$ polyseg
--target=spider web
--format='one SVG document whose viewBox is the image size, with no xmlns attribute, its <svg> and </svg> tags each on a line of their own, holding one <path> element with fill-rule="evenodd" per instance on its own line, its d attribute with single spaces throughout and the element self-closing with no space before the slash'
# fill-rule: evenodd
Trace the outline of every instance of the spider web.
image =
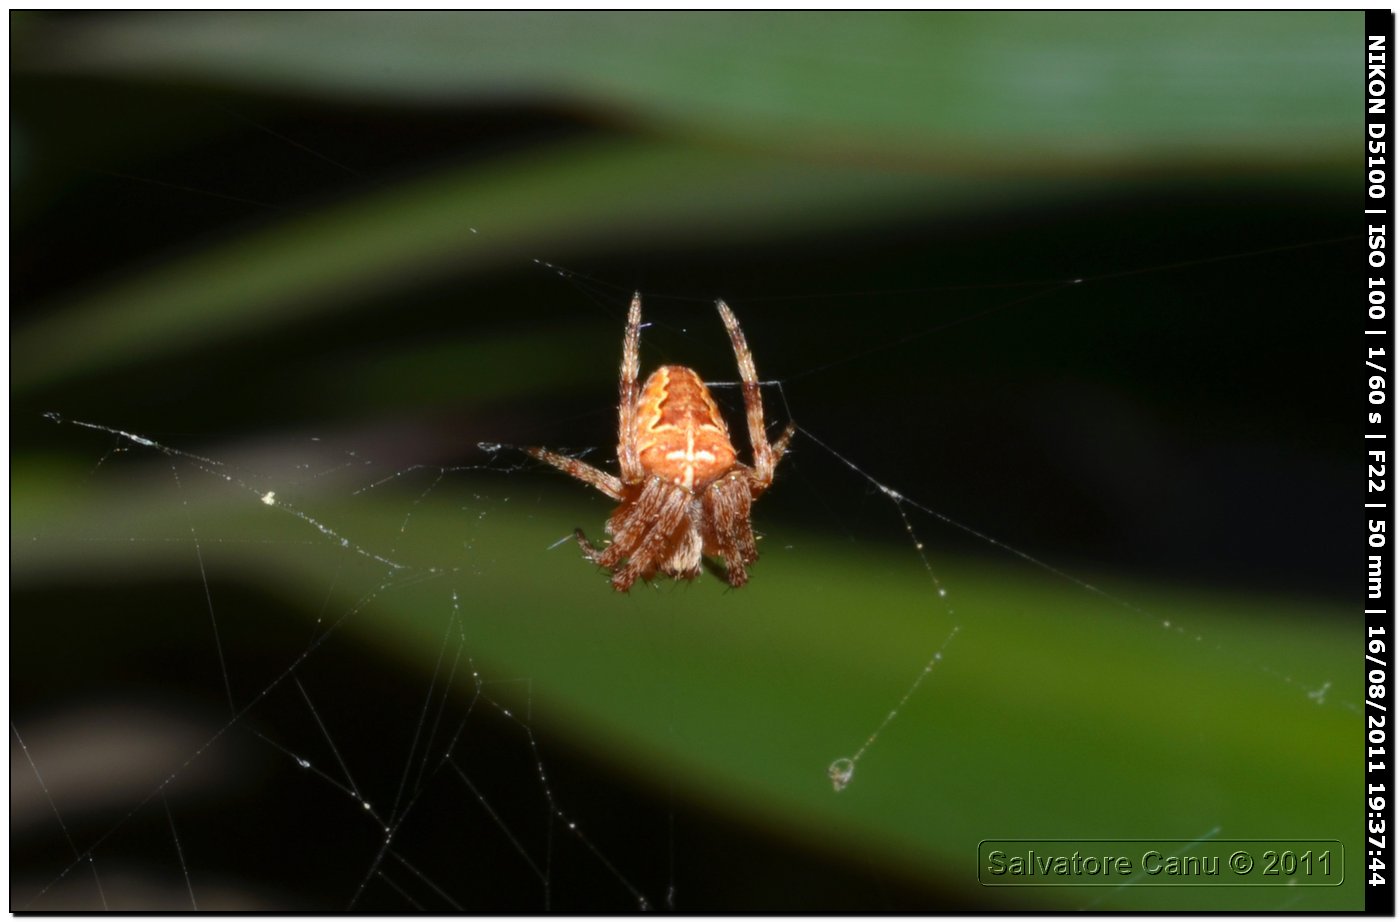
<svg viewBox="0 0 1400 922">
<path fill-rule="evenodd" d="M 614 373 L 629 279 L 535 261 L 569 283 L 549 290 L 597 330 L 598 392 L 569 396 L 528 435 L 506 418 L 473 420 L 467 441 L 398 450 L 394 432 L 297 432 L 250 441 L 230 432 L 153 432 L 134 423 L 53 410 L 32 438 L 54 457 L 64 502 L 27 519 L 39 527 L 15 533 L 12 752 L 13 909 L 241 908 L 481 911 L 984 906 L 956 859 L 855 859 L 892 807 L 991 836 L 987 821 L 955 809 L 977 770 L 1004 782 L 1021 752 L 1012 722 L 993 748 L 971 712 L 1016 707 L 981 697 L 1006 677 L 969 674 L 1005 658 L 1023 670 L 1037 663 L 1092 698 L 1121 694 L 1122 673 L 1095 658 L 1114 641 L 1156 646 L 1172 671 L 1157 689 L 1192 714 L 1221 681 L 1180 679 L 1233 664 L 1248 713 L 1284 716 L 1295 733 L 1327 733 L 1337 713 L 1356 714 L 1360 691 L 1328 650 L 1299 657 L 1271 640 L 1295 618 L 1336 609 L 1326 536 L 1265 571 L 1270 600 L 1304 596 L 1270 623 L 1219 617 L 1167 586 L 1178 558 L 1155 570 L 1126 555 L 1104 565 L 1075 528 L 1038 532 L 1017 524 L 1055 516 L 1029 505 L 1005 466 L 981 480 L 950 476 L 972 464 L 992 464 L 1005 434 L 972 440 L 988 402 L 913 411 L 899 392 L 859 393 L 871 360 L 894 363 L 912 383 L 932 375 L 920 345 L 965 335 L 975 350 L 1019 327 L 1027 312 L 1082 290 L 1113 287 L 1131 300 L 1174 272 L 1208 289 L 1220 264 L 1237 273 L 1294 263 L 1293 280 L 1322 271 L 1336 244 L 1320 238 L 1198 251 L 1180 267 L 1107 256 L 1108 270 L 1078 278 L 930 286 L 919 291 L 792 289 L 729 298 L 749 330 L 773 424 L 799 423 L 794 449 L 754 516 L 765 536 L 753 586 L 728 594 L 712 580 L 615 595 L 564 543 L 575 525 L 596 531 L 607 505 L 521 455 L 526 443 L 579 451 L 607 465 Z M 703 367 L 733 421 L 739 406 L 718 321 L 671 288 L 649 289 L 644 367 L 671 359 Z M 957 306 L 927 321 L 836 326 L 864 303 L 933 296 Z M 908 425 L 955 436 L 936 473 L 897 462 Z M 781 766 L 794 802 L 761 809 L 772 783 L 746 780 L 776 753 L 763 730 L 801 751 Z M 1232 809 L 1207 803 L 1189 812 L 1184 839 L 1260 833 L 1231 827 Z M 834 644 L 839 672 L 821 697 L 782 696 L 813 689 L 803 657 L 822 658 Z M 1056 621 L 1076 639 L 1043 651 L 1017 635 L 1033 620 Z M 1134 907 L 1132 894 L 1094 892 L 1055 905 Z M 1110 506 L 1124 487 L 1108 474 L 1078 508 Z M 1331 484 L 1331 470 L 1275 471 L 1275 484 Z M 863 641 L 887 624 L 912 646 L 891 652 Z M 825 300 L 829 327 L 782 339 Z M 1206 571 L 1225 609 L 1235 602 L 1228 567 Z M 1312 894 L 1283 893 L 1264 907 L 1328 908 Z M 986 591 L 1009 573 L 1028 588 L 1002 599 Z M 1086 821 L 1065 824 L 1068 836 L 1107 827 L 1083 804 Z M 850 607 L 842 616 L 823 616 L 823 592 Z M 1259 555 L 1239 555 L 1234 570 L 1248 577 Z M 790 593 L 823 575 L 828 579 L 798 602 Z M 1230 905 L 1196 893 L 1180 907 Z M 947 484 L 975 483 L 961 506 Z M 1317 567 L 1285 577 L 1301 558 Z M 973 747 L 964 764 L 946 753 Z M 809 617 L 811 635 L 789 628 Z"/>
</svg>

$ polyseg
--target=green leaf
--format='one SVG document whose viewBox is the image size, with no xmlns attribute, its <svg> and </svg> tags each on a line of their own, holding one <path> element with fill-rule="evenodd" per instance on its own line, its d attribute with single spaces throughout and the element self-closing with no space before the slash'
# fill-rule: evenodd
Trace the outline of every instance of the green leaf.
<svg viewBox="0 0 1400 922">
<path fill-rule="evenodd" d="M 172 350 L 193 348 L 303 318 L 332 315 L 377 294 L 384 305 L 396 286 L 506 264 L 527 265 L 535 255 L 610 251 L 634 245 L 748 239 L 789 231 L 797 221 L 809 230 L 885 220 L 936 203 L 943 208 L 970 201 L 982 187 L 925 176 L 792 162 L 758 153 L 720 153 L 689 146 L 643 141 L 601 141 L 583 143 L 490 167 L 444 171 L 428 179 L 304 217 L 296 217 L 166 265 L 67 304 L 52 305 L 14 336 L 13 385 L 20 390 L 115 366 L 134 365 Z M 463 305 L 463 312 L 483 314 L 488 306 Z"/>
<path fill-rule="evenodd" d="M 927 167 L 950 162 L 983 169 L 1165 162 L 1267 156 L 1283 143 L 1291 156 L 1338 157 L 1338 140 L 1359 123 L 1352 61 L 1361 41 L 1361 12 L 1267 12 L 662 13 L 658 12 L 166 13 L 99 19 L 70 18 L 51 25 L 25 61 L 34 70 L 195 78 L 273 90 L 431 104 L 534 99 L 616 112 L 674 130 L 733 137 L 819 156 L 858 151 L 908 156 Z"/>
<path fill-rule="evenodd" d="M 238 87 L 325 94 L 345 99 L 474 104 L 524 100 L 580 102 L 601 112 L 624 112 L 650 134 L 570 143 L 484 165 L 444 166 L 422 179 L 225 240 L 69 301 L 39 307 L 39 320 L 15 330 L 12 386 L 21 391 L 275 328 L 298 319 L 329 316 L 370 301 L 389 307 L 397 291 L 431 279 L 629 248 L 745 241 L 894 222 L 913 216 L 1024 206 L 1122 186 L 1142 174 L 1182 177 L 1208 166 L 1246 177 L 1309 168 L 1295 182 L 1345 177 L 1341 158 L 1360 126 L 1349 52 L 1359 33 L 1360 13 L 956 14 L 226 13 L 64 17 L 31 23 L 20 56 L 31 73 L 200 77 Z"/>
<path fill-rule="evenodd" d="M 28 464 L 16 469 L 13 567 L 17 585 L 113 575 L 188 573 L 190 527 L 197 522 L 205 566 L 281 593 L 308 614 L 430 672 L 458 612 L 465 651 L 487 679 L 529 675 L 535 718 L 659 785 L 675 780 L 691 797 L 839 853 L 860 854 L 923 879 L 967 880 L 981 838 L 1335 837 L 1353 828 L 1361 754 L 1353 744 L 1361 692 L 1352 633 L 1339 612 L 1306 603 L 1102 581 L 1124 604 L 1016 561 L 1002 566 L 933 557 L 949 597 L 941 600 L 912 547 L 841 545 L 803 533 L 769 533 L 749 587 L 732 593 L 714 579 L 618 594 L 570 546 L 547 550 L 560 534 L 603 518 L 604 505 L 520 504 L 526 473 L 479 470 L 452 475 L 416 504 L 437 474 L 425 470 L 357 495 L 321 480 L 264 499 L 246 464 L 234 469 L 174 458 L 184 473 L 175 499 L 167 465 L 98 487 L 82 471 Z M 1051 905 L 1133 909 L 1272 908 L 1280 898 L 1271 888 L 1125 888 L 1024 892 Z M 1294 908 L 1339 909 L 1358 906 L 1362 849 L 1348 832 L 1345 886 L 1296 889 Z M 827 769 L 864 748 L 847 788 L 834 792 Z M 888 724 L 885 719 L 928 665 L 933 668 Z M 224 622 L 258 615 L 223 608 Z M 931 659 L 957 625 L 941 661 Z"/>
</svg>

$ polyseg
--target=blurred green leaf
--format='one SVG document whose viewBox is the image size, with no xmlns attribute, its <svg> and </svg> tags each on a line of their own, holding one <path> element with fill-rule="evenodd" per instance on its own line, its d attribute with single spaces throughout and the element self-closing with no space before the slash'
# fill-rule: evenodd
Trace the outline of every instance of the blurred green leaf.
<svg viewBox="0 0 1400 922">
<path fill-rule="evenodd" d="M 52 23 L 21 62 L 36 70 L 196 78 L 276 90 L 422 103 L 505 102 L 534 99 L 618 112 L 680 130 L 745 139 L 820 156 L 860 150 L 988 169 L 1102 166 L 1277 156 L 1337 158 L 1339 140 L 1360 124 L 1351 61 L 1362 35 L 1361 12 L 1019 12 L 903 13 L 545 12 L 161 13 Z"/>
<path fill-rule="evenodd" d="M 942 603 L 912 549 L 841 546 L 803 534 L 770 534 L 750 587 L 731 593 L 714 579 L 618 594 L 569 547 L 546 550 L 558 535 L 602 517 L 603 506 L 532 505 L 490 499 L 507 473 L 482 471 L 450 478 L 413 509 L 411 528 L 401 530 L 406 504 L 435 480 L 431 470 L 356 497 L 318 480 L 267 506 L 241 470 L 187 471 L 174 502 L 168 469 L 98 487 L 81 471 L 24 463 L 15 471 L 14 572 L 17 584 L 167 571 L 187 563 L 191 522 L 198 522 L 205 567 L 277 588 L 305 612 L 323 611 L 329 579 L 345 629 L 430 671 L 456 610 L 473 665 L 489 678 L 529 675 L 535 715 L 631 772 L 676 780 L 694 795 L 838 852 L 866 854 L 921 878 L 964 879 L 985 837 L 1201 837 L 1336 836 L 1355 827 L 1354 780 L 1360 773 L 1353 706 L 1361 698 L 1351 636 L 1336 612 L 1303 603 L 1138 585 L 1114 588 L 1133 604 L 1124 606 L 1031 568 L 935 560 L 951 595 Z M 1280 899 L 1270 888 L 1063 890 L 1034 898 L 1112 908 L 1270 908 Z M 962 628 L 924 683 L 858 762 L 849 787 L 837 794 L 825 775 L 833 759 L 852 756 L 906 691 L 956 622 Z M 1298 888 L 1296 909 L 1355 908 L 1362 853 L 1348 837 L 1348 880 L 1342 888 Z M 329 536 L 298 514 L 336 523 Z M 410 564 L 390 571 L 381 556 Z M 224 620 L 254 616 L 224 609 Z"/>
<path fill-rule="evenodd" d="M 217 244 L 71 302 L 44 306 L 39 321 L 16 330 L 12 385 L 20 391 L 334 311 L 424 280 L 551 256 L 647 245 L 738 241 L 868 224 L 979 207 L 1021 206 L 1125 181 L 1143 169 L 1182 176 L 1204 162 L 1257 175 L 1262 162 L 1277 169 L 1337 163 L 1360 121 L 1346 51 L 1358 33 L 1360 14 L 878 14 L 178 13 L 56 19 L 36 25 L 21 56 L 36 73 L 170 74 L 346 96 L 460 103 L 559 98 L 632 112 L 681 138 L 583 141 L 492 165 L 443 168 L 425 179 Z"/>
<path fill-rule="evenodd" d="M 70 304 L 54 305 L 14 336 L 13 386 L 19 391 L 118 365 L 133 365 L 170 350 L 198 346 L 298 319 L 323 315 L 366 297 L 417 281 L 515 261 L 526 264 L 534 254 L 610 250 L 630 245 L 749 239 L 802 226 L 808 230 L 884 220 L 937 203 L 943 208 L 971 201 L 984 187 L 921 175 L 797 163 L 756 153 L 722 153 L 657 141 L 585 142 L 534 157 L 520 157 L 494 167 L 447 171 L 412 185 L 308 216 L 295 218 L 154 270 Z M 463 305 L 464 312 L 482 313 L 486 306 Z"/>
</svg>

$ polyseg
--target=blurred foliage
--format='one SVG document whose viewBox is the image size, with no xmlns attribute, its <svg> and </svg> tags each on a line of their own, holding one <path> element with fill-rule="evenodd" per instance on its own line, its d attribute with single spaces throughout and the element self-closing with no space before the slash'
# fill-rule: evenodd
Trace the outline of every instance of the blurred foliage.
<svg viewBox="0 0 1400 922">
<path fill-rule="evenodd" d="M 715 265 L 763 291 L 881 289 L 880 250 L 910 278 L 963 258 L 908 227 L 1002 243 L 981 265 L 1051 266 L 1087 202 L 1127 201 L 1122 229 L 1158 262 L 1263 248 L 1210 224 L 1252 192 L 1329 236 L 1354 172 L 1360 13 L 560 14 L 145 13 L 14 17 L 16 260 L 12 567 L 18 586 L 189 578 L 191 526 L 218 577 L 254 584 L 305 612 L 346 613 L 343 630 L 426 673 L 437 660 L 456 592 L 473 658 L 491 676 L 531 676 L 535 719 L 623 772 L 851 861 L 872 860 L 961 904 L 988 907 L 1343 909 L 1360 905 L 1354 633 L 1334 593 L 1222 592 L 1174 578 L 1112 580 L 1114 601 L 1016 559 L 995 564 L 932 549 L 951 601 L 941 603 L 886 498 L 838 505 L 872 488 L 801 437 L 785 483 L 756 512 L 769 537 L 752 586 L 727 593 L 713 580 L 616 597 L 571 550 L 541 551 L 580 523 L 594 533 L 606 510 L 546 473 L 481 460 L 476 440 L 605 440 L 624 297 L 630 286 L 716 295 Z M 1255 398 L 1210 351 L 1244 363 L 1319 352 L 1308 307 L 1269 320 L 1284 344 L 1252 359 L 1224 322 L 1225 280 L 1199 274 L 1182 290 L 1145 284 L 1074 315 L 1027 319 L 1002 366 L 985 324 L 937 352 L 927 333 L 1043 295 L 1015 290 L 944 316 L 917 295 L 873 318 L 868 300 L 741 312 L 764 373 L 818 378 L 796 415 L 872 469 L 943 483 L 917 442 L 884 444 L 857 427 L 896 432 L 915 406 L 963 405 L 964 430 L 914 416 L 912 438 L 986 444 L 982 457 L 1015 455 L 985 493 L 1015 497 L 1033 436 L 979 417 L 1001 387 L 1033 406 L 1045 363 L 1117 396 L 1171 392 L 1159 405 L 1202 430 L 1246 418 L 1272 450 L 1281 436 L 1330 452 L 1337 423 L 1303 399 Z M 979 890 L 970 874 L 980 838 L 1334 836 L 1348 843 L 1348 883 L 1335 889 Z M 1095 457 L 1095 496 L 1111 506 L 1115 467 L 1139 471 L 1150 484 L 1193 483 L 1190 458 L 1140 447 L 1160 471 L 1097 441 L 1106 404 L 1087 401 L 1094 428 L 1046 417 L 1072 450 Z M 730 372 L 712 314 L 649 308 L 648 351 Z M 850 788 L 834 796 L 824 770 L 874 730 L 954 624 L 963 626 L 946 659 L 861 761 Z M 291 474 L 283 432 L 322 432 L 328 420 L 372 469 L 344 459 L 347 477 Z M 603 268 L 571 282 L 601 310 L 547 307 L 538 258 Z M 97 421 L 218 460 L 214 466 L 39 420 L 42 410 Z M 250 136 L 302 153 L 293 186 L 322 166 L 316 188 L 264 206 L 278 180 Z M 402 579 L 331 539 L 258 499 L 266 489 L 371 553 L 412 562 Z M 1054 528 L 1094 530 L 1092 515 L 1057 517 L 1049 499 L 1006 506 Z M 1268 485 L 1283 490 L 1316 475 L 1280 462 Z M 1180 209 L 1170 225 L 1143 216 L 1145 199 Z M 153 201 L 165 195 L 196 216 L 178 224 Z M 848 375 L 876 400 L 840 405 Z M 428 467 L 364 493 L 367 482 L 417 463 Z M 432 485 L 436 463 L 480 465 Z M 219 610 L 222 621 L 259 625 L 257 612 Z M 998 221 L 1023 225 L 1030 240 L 999 237 Z M 55 620 L 70 629 L 98 613 L 78 610 Z M 910 389 L 942 375 L 946 393 Z M 1326 556 L 1327 531 L 1301 552 Z"/>
<path fill-rule="evenodd" d="M 160 269 L 64 309 L 16 338 L 17 384 L 139 359 L 148 351 L 288 318 L 288 309 L 324 308 L 371 283 L 388 287 L 421 273 L 465 269 L 594 240 L 614 247 L 656 238 L 691 241 L 898 219 L 904 212 L 1034 198 L 1052 174 L 1051 194 L 1066 195 L 1066 180 L 1235 162 L 1237 170 L 1342 162 L 1348 132 L 1355 127 L 1346 52 L 1360 25 L 1360 14 L 1167 14 L 749 15 L 736 20 L 721 14 L 454 14 L 176 13 L 60 21 L 54 29 L 32 29 L 19 57 L 37 69 L 246 81 L 282 92 L 322 92 L 434 102 L 543 96 L 631 114 L 652 132 L 680 131 L 682 141 L 606 140 L 484 169 L 478 164 L 295 221 Z M 1006 185 L 1005 176 L 1037 176 L 1039 184 Z M 491 229 L 485 239 L 472 239 L 474 221 Z"/>
<path fill-rule="evenodd" d="M 550 97 L 669 128 L 828 160 L 855 155 L 912 158 L 916 172 L 950 160 L 983 169 L 1059 166 L 1078 173 L 1093 164 L 1116 167 L 1264 155 L 1285 141 L 1294 156 L 1338 158 L 1335 135 L 1350 123 L 1351 88 L 1341 67 L 1361 26 L 1361 13 L 1049 13 L 865 14 L 585 13 L 352 13 L 333 17 L 304 13 L 157 14 L 61 24 L 63 28 L 29 35 L 33 66 L 65 72 L 173 76 L 364 99 L 448 102 Z"/>
</svg>

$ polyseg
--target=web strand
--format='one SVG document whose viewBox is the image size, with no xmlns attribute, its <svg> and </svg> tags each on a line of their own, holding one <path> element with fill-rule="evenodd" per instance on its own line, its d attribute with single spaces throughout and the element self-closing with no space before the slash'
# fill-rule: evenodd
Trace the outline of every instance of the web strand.
<svg viewBox="0 0 1400 922">
<path fill-rule="evenodd" d="M 191 909 L 197 912 L 198 908 L 188 867 L 168 799 L 163 792 L 161 798 L 178 859 L 190 901 Z"/>
<path fill-rule="evenodd" d="M 986 544 L 1016 557 L 1119 608 L 1154 622 L 1161 629 L 1197 644 L 1206 644 L 1205 635 L 1189 630 L 1183 625 L 1132 603 L 995 537 L 978 530 L 888 487 L 809 431 L 799 427 L 799 432 L 825 450 L 834 458 L 891 499 L 899 509 L 906 526 L 910 523 L 903 510 L 906 506 L 976 538 Z M 1251 656 L 1245 655 L 1238 658 L 1260 672 L 1303 694 L 1314 703 L 1321 705 L 1330 703 L 1358 714 L 1361 706 L 1351 701 L 1329 701 L 1327 693 L 1332 683 L 1328 681 L 1319 686 L 1309 684 L 1288 673 L 1277 670 Z M 1224 648 L 1217 643 L 1211 648 L 1224 653 Z M 913 538 L 922 556 L 922 544 Z"/>
<path fill-rule="evenodd" d="M 187 863 L 165 790 L 187 766 L 289 677 L 333 755 L 343 781 L 260 733 L 255 734 L 293 759 L 300 768 L 354 800 L 384 835 L 349 900 L 349 908 L 357 908 L 371 882 L 380 881 L 407 904 L 420 910 L 435 897 L 456 910 L 461 905 L 395 847 L 397 835 L 441 769 L 458 780 L 540 883 L 544 910 L 555 908 L 556 833 L 568 832 L 631 897 L 639 909 L 651 908 L 647 896 L 586 836 L 556 801 L 527 709 L 525 718 L 483 694 L 484 682 L 467 650 L 461 600 L 454 590 L 434 665 L 413 722 L 413 730 L 387 817 L 378 817 L 359 787 L 343 754 L 297 670 L 346 619 L 383 593 L 457 574 L 456 568 L 418 567 L 408 563 L 402 545 L 416 515 L 449 475 L 476 468 L 411 465 L 353 491 L 358 496 L 399 483 L 415 471 L 431 471 L 433 480 L 410 501 L 396 530 L 383 553 L 351 541 L 333 527 L 284 501 L 254 478 L 213 459 L 171 448 L 133 432 L 49 414 L 51 420 L 111 435 L 120 442 L 98 461 L 99 467 L 116 454 L 145 449 L 169 457 L 194 550 L 231 719 L 143 801 L 85 851 L 79 851 L 45 787 L 44 792 L 76 859 L 59 878 L 86 859 L 102 892 L 91 853 L 156 795 L 160 795 L 192 907 L 197 906 Z M 325 629 L 316 632 L 295 661 L 241 709 L 236 707 L 202 544 L 176 461 L 217 478 L 311 527 L 318 538 L 385 569 L 383 582 Z M 482 703 L 521 729 L 535 767 L 544 812 L 543 849 L 525 840 L 453 755 L 467 721 Z M 1104 600 L 1200 644 L 1202 637 L 988 534 L 957 521 L 882 482 L 806 428 L 797 427 L 802 437 L 831 456 L 890 501 L 945 613 L 954 623 L 958 619 L 916 529 L 911 513 L 926 515 Z M 851 784 L 856 767 L 924 686 L 963 627 L 953 623 L 897 701 L 851 755 L 831 762 L 826 772 L 836 792 Z M 784 383 L 902 344 L 933 331 L 992 312 L 985 311 L 762 384 L 777 390 L 787 407 Z M 459 669 L 470 669 L 471 691 L 459 723 L 442 750 L 437 747 L 444 726 L 450 726 Z M 668 816 L 666 907 L 674 909 L 676 872 L 675 811 Z M 1302 691 L 1317 704 L 1327 703 L 1331 682 L 1313 688 L 1257 661 L 1255 667 Z M 1050 293 L 1044 290 L 995 307 L 1000 311 Z M 492 455 L 511 446 L 483 442 L 480 449 Z M 355 458 L 320 472 L 317 477 L 361 462 Z M 433 895 L 411 893 L 415 880 Z M 331 603 L 333 583 L 322 606 L 322 617 Z M 712 387 L 738 386 L 733 382 L 715 382 Z M 42 788 L 43 782 L 31 757 L 30 763 Z M 411 876 L 394 871 L 394 861 Z"/>
<path fill-rule="evenodd" d="M 236 713 L 231 681 L 215 614 L 213 599 L 202 549 L 193 519 L 190 513 L 188 501 L 184 494 L 177 467 L 172 463 L 171 469 L 190 530 L 191 539 L 195 552 L 216 652 L 230 714 Z"/>
<path fill-rule="evenodd" d="M 110 910 L 103 886 L 90 850 L 86 852 L 80 851 L 74 841 L 70 830 L 55 802 L 39 768 L 17 727 L 12 720 L 11 725 L 12 732 L 34 776 L 74 858 L 74 863 L 65 868 L 61 876 L 65 876 L 79 864 L 85 861 L 89 865 L 104 912 Z"/>
<path fill-rule="evenodd" d="M 334 758 L 343 782 L 320 769 L 308 759 L 262 733 L 253 734 L 288 757 L 300 769 L 344 794 L 383 832 L 382 841 L 351 896 L 348 907 L 356 907 L 370 882 L 378 879 L 416 909 L 423 905 L 383 868 L 386 860 L 395 860 L 451 908 L 461 905 L 393 848 L 398 831 L 440 767 L 451 767 L 542 882 L 545 908 L 552 902 L 555 827 L 565 829 L 599 864 L 625 888 L 639 908 L 650 905 L 649 900 L 589 838 L 556 801 L 533 730 L 511 709 L 483 696 L 483 679 L 465 651 L 464 621 L 459 593 L 451 591 L 449 612 L 437 659 L 420 707 L 388 819 L 381 818 L 362 791 L 349 764 L 298 671 L 350 617 L 363 610 L 385 592 L 441 578 L 451 572 L 432 567 L 416 568 L 399 561 L 397 543 L 384 555 L 352 543 L 331 526 L 277 498 L 275 491 L 262 489 L 213 459 L 175 449 L 131 432 L 84 421 L 66 420 L 52 413 L 53 420 L 112 435 L 123 442 L 186 463 L 242 491 L 261 504 L 278 509 L 309 525 L 327 540 L 361 558 L 387 567 L 384 581 L 328 625 L 312 633 L 309 643 L 287 668 L 240 708 L 234 706 L 229 720 L 148 795 L 85 851 L 79 851 L 63 825 L 76 861 L 34 897 L 39 899 L 80 861 L 90 861 L 92 850 L 122 827 L 158 795 L 164 804 L 166 790 L 191 764 L 289 679 Z M 479 700 L 522 729 L 546 809 L 544 865 L 537 863 L 451 755 Z M 439 756 L 433 753 L 463 664 L 470 673 L 470 697 L 461 721 Z M 185 508 L 210 618 L 215 612 L 199 535 L 190 517 L 184 486 L 176 467 L 175 481 Z M 403 536 L 410 527 L 414 509 L 424 502 L 451 472 L 468 468 L 435 468 L 433 481 L 415 497 L 396 534 Z M 167 819 L 188 881 L 188 869 L 167 802 Z M 364 489 L 374 489 L 405 477 L 407 469 L 376 481 Z M 220 643 L 220 667 L 231 707 L 234 703 Z"/>
</svg>

